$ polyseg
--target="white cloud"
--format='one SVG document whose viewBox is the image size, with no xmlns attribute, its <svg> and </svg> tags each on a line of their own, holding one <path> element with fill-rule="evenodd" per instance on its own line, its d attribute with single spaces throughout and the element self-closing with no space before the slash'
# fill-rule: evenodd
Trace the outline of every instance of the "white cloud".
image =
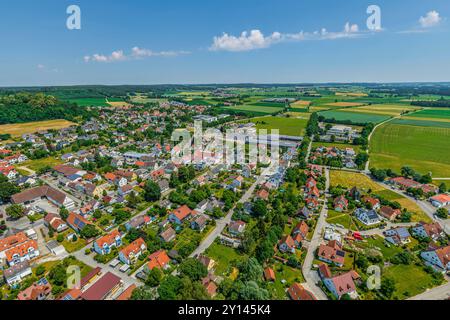
<svg viewBox="0 0 450 320">
<path fill-rule="evenodd" d="M 59 69 L 57 68 L 49 68 L 45 65 L 43 64 L 39 64 L 35 67 L 37 67 L 37 69 L 43 72 L 51 72 L 55 73 L 59 72 Z"/>
<path fill-rule="evenodd" d="M 238 37 L 224 33 L 222 36 L 214 37 L 213 44 L 210 50 L 217 51 L 223 50 L 228 51 L 247 51 L 257 49 L 266 48 L 275 43 L 281 41 L 281 35 L 279 32 L 275 32 L 268 36 L 264 36 L 260 30 L 251 30 L 249 34 L 247 31 L 242 32 L 240 36 Z"/>
<path fill-rule="evenodd" d="M 112 52 L 109 56 L 98 54 L 88 55 L 84 56 L 84 62 L 100 62 L 105 63 L 121 61 L 133 59 L 138 59 L 148 57 L 159 56 L 166 57 L 173 56 L 177 56 L 183 54 L 188 54 L 191 52 L 185 51 L 167 51 L 155 52 L 151 50 L 137 47 L 133 47 L 130 54 L 126 55 L 123 50 L 119 50 Z"/>
<path fill-rule="evenodd" d="M 41 64 L 39 64 L 38 63 L 37 68 L 41 70 L 45 69 L 45 65 Z"/>
<path fill-rule="evenodd" d="M 422 15 L 419 20 L 420 25 L 424 28 L 429 28 L 437 26 L 442 20 L 438 11 L 432 10 L 433 11 L 429 11 L 424 17 Z"/>
<path fill-rule="evenodd" d="M 351 24 L 347 22 L 344 27 L 344 30 L 339 32 L 328 32 L 324 27 L 319 31 L 315 31 L 311 33 L 302 31 L 295 33 L 286 33 L 274 32 L 266 37 L 259 29 L 251 30 L 249 34 L 247 31 L 242 32 L 240 36 L 235 36 L 225 33 L 221 36 L 214 37 L 213 42 L 210 48 L 211 51 L 229 51 L 234 52 L 247 51 L 266 48 L 278 43 L 311 40 L 332 40 L 336 39 L 357 37 L 362 35 L 357 24 Z"/>
</svg>

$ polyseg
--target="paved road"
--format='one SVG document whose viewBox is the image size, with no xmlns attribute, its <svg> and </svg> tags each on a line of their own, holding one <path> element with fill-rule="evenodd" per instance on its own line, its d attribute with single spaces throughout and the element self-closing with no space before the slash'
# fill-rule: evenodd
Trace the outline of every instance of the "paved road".
<svg viewBox="0 0 450 320">
<path fill-rule="evenodd" d="M 230 223 L 234 210 L 236 206 L 234 206 L 228 213 L 226 216 L 216 221 L 216 225 L 213 231 L 211 231 L 208 235 L 200 244 L 189 257 L 193 257 L 202 253 L 207 249 L 222 232 L 226 226 L 226 225 Z M 244 194 L 238 202 L 239 203 L 244 203 L 249 200 L 253 193 L 256 187 L 261 184 L 265 181 L 266 173 L 269 172 L 269 168 L 266 168 L 257 179 L 251 186 Z"/>
<path fill-rule="evenodd" d="M 322 211 L 320 212 L 313 236 L 308 246 L 307 254 L 303 263 L 302 270 L 305 279 L 308 287 L 316 297 L 319 300 L 327 300 L 327 297 L 317 284 L 320 280 L 317 271 L 311 270 L 312 266 L 315 255 L 315 252 L 321 241 L 322 237 L 322 231 L 326 224 L 327 202 L 325 201 Z M 329 186 L 329 170 L 325 168 L 326 182 L 326 192 L 328 192 Z"/>
<path fill-rule="evenodd" d="M 410 298 L 407 300 L 446 300 L 450 298 L 450 281 L 445 284 L 428 290 L 423 293 Z"/>
</svg>

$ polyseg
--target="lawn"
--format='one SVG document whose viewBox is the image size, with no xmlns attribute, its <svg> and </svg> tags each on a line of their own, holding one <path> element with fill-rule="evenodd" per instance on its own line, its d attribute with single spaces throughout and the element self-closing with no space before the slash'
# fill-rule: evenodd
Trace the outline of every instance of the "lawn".
<svg viewBox="0 0 450 320">
<path fill-rule="evenodd" d="M 326 220 L 328 223 L 338 225 L 336 224 L 342 225 L 345 229 L 352 230 L 357 230 L 357 228 L 350 214 L 349 213 L 345 213 L 337 212 L 333 210 L 328 210 L 328 215 Z"/>
<path fill-rule="evenodd" d="M 57 130 L 69 127 L 76 124 L 72 122 L 65 120 L 49 120 L 47 121 L 41 121 L 22 123 L 10 124 L 0 125 L 0 134 L 10 134 L 14 137 L 19 137 L 24 134 L 28 134 L 35 133 L 41 131 L 53 129 Z"/>
<path fill-rule="evenodd" d="M 238 253 L 235 249 L 230 247 L 215 243 L 214 243 L 206 250 L 205 254 L 216 262 L 215 269 L 215 274 L 219 276 L 223 276 L 227 275 L 231 271 L 231 267 L 235 266 L 236 262 L 247 259 L 247 255 Z"/>
<path fill-rule="evenodd" d="M 330 185 L 335 186 L 340 185 L 349 189 L 355 186 L 359 189 L 365 192 L 371 191 L 373 193 L 390 201 L 397 201 L 404 208 L 408 209 L 409 212 L 414 213 L 411 218 L 413 222 L 424 221 L 430 221 L 430 218 L 419 208 L 415 202 L 393 191 L 374 181 L 365 175 L 358 173 L 345 171 L 333 170 L 330 173 Z"/>
<path fill-rule="evenodd" d="M 326 119 L 334 119 L 338 121 L 343 121 L 348 120 L 355 124 L 378 123 L 388 120 L 390 116 L 378 114 L 368 113 L 355 112 L 351 112 L 352 109 L 344 109 L 347 111 L 332 110 L 319 112 L 319 116 L 323 116 Z"/>
<path fill-rule="evenodd" d="M 389 168 L 399 172 L 402 166 L 409 166 L 422 174 L 431 172 L 434 178 L 450 177 L 450 143 L 442 143 L 450 138 L 450 126 L 447 128 L 428 126 L 404 125 L 398 124 L 394 122 L 385 124 L 376 129 L 370 142 L 370 163 L 371 167 L 380 168 Z"/>
<path fill-rule="evenodd" d="M 281 135 L 300 136 L 304 135 L 305 131 L 308 121 L 308 119 L 291 118 L 281 117 L 276 117 L 274 116 L 270 117 L 253 118 L 250 121 L 256 124 L 257 129 L 267 129 L 270 135 L 270 130 L 277 129 L 279 130 L 279 134 Z"/>
<path fill-rule="evenodd" d="M 423 292 L 427 289 L 431 288 L 435 286 L 432 275 L 428 274 L 422 267 L 412 264 L 410 265 L 394 265 L 389 267 L 384 270 L 383 276 L 394 280 L 396 284 L 396 289 L 394 293 L 394 297 L 398 297 L 400 299 L 405 299 L 419 294 Z"/>
<path fill-rule="evenodd" d="M 275 273 L 275 277 L 276 279 L 274 283 L 270 283 L 268 287 L 273 289 L 277 299 L 286 299 L 287 297 L 286 293 L 286 289 L 290 287 L 294 282 L 301 283 L 305 282 L 304 278 L 300 269 L 293 268 L 289 266 L 283 264 L 277 261 L 273 267 L 272 267 Z M 282 283 L 282 280 L 285 280 L 285 284 Z"/>
</svg>

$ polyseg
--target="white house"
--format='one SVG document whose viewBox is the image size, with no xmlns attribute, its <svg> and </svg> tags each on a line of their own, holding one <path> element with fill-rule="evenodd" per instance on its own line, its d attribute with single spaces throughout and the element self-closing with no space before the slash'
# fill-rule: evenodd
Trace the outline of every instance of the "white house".
<svg viewBox="0 0 450 320">
<path fill-rule="evenodd" d="M 450 196 L 446 194 L 440 194 L 430 198 L 430 203 L 431 201 L 432 205 L 438 208 L 440 208 L 450 205 Z"/>
<path fill-rule="evenodd" d="M 368 210 L 364 208 L 358 208 L 354 213 L 358 220 L 359 220 L 366 225 L 373 225 L 381 222 L 380 218 L 376 212 L 377 211 L 372 210 Z"/>
</svg>

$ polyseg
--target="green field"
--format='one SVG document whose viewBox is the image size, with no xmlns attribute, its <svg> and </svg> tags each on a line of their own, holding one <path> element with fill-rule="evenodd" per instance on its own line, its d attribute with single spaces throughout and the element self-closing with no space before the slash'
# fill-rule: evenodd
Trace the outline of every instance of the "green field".
<svg viewBox="0 0 450 320">
<path fill-rule="evenodd" d="M 445 120 L 447 119 L 441 119 L 444 121 L 432 121 L 423 118 L 413 118 L 410 116 L 406 117 L 404 117 L 400 119 L 396 119 L 391 122 L 392 124 L 407 125 L 425 127 L 435 127 L 446 128 L 450 128 L 450 121 Z"/>
<path fill-rule="evenodd" d="M 450 109 L 442 108 L 440 109 L 428 109 L 422 110 L 410 115 L 410 117 L 428 118 L 445 119 L 450 119 Z"/>
<path fill-rule="evenodd" d="M 410 166 L 417 171 L 423 174 L 430 172 L 437 178 L 450 177 L 450 143 L 446 143 L 450 137 L 450 128 L 423 126 L 401 125 L 394 122 L 385 124 L 376 129 L 370 143 L 370 163 L 371 167 L 382 168 L 390 168 L 399 172 L 402 166 Z"/>
<path fill-rule="evenodd" d="M 270 135 L 270 130 L 274 129 L 278 129 L 280 135 L 300 136 L 304 135 L 308 120 L 306 119 L 293 118 L 277 117 L 273 116 L 271 117 L 265 117 L 255 118 L 251 119 L 251 122 L 255 123 L 258 130 L 261 129 L 267 129 Z"/>
<path fill-rule="evenodd" d="M 356 124 L 375 123 L 379 123 L 389 119 L 391 117 L 384 115 L 372 114 L 356 112 L 346 111 L 339 111 L 333 110 L 335 111 L 329 110 L 331 111 L 323 111 L 318 113 L 319 115 L 325 117 L 325 119 L 334 119 L 340 121 L 349 120 Z M 349 108 L 345 110 L 350 110 Z"/>
<path fill-rule="evenodd" d="M 263 106 L 249 105 L 242 105 L 238 106 L 228 107 L 223 107 L 224 110 L 242 111 L 246 112 L 250 112 L 250 113 L 263 115 L 264 114 L 272 114 L 280 111 L 284 109 L 283 108 Z"/>
<path fill-rule="evenodd" d="M 411 264 L 413 265 L 394 265 L 385 269 L 383 276 L 394 280 L 396 284 L 396 289 L 394 293 L 394 297 L 401 299 L 409 298 L 409 297 L 417 295 L 423 292 L 427 289 L 435 286 L 432 275 L 428 274 L 422 267 Z"/>
<path fill-rule="evenodd" d="M 69 102 L 78 104 L 80 106 L 93 106 L 108 107 L 109 105 L 106 101 L 106 99 L 104 98 L 80 98 L 78 99 L 70 99 Z M 113 101 L 116 99 L 109 99 L 109 101 Z"/>
</svg>

